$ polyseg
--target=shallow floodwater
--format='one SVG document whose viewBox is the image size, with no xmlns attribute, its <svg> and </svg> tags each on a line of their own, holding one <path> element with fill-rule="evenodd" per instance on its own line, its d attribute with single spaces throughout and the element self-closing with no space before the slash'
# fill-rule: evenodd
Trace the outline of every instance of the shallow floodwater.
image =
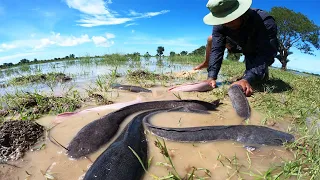
<svg viewBox="0 0 320 180">
<path fill-rule="evenodd" d="M 67 90 L 70 86 L 79 89 L 84 89 L 95 84 L 93 83 L 100 77 L 111 74 L 115 70 L 119 75 L 124 76 L 129 70 L 133 71 L 139 69 L 155 73 L 167 73 L 185 71 L 190 71 L 196 64 L 186 64 L 182 65 L 178 63 L 172 62 L 166 59 L 158 59 L 153 57 L 151 58 L 140 58 L 140 61 L 134 61 L 130 60 L 123 62 L 112 62 L 104 61 L 100 58 L 93 58 L 89 61 L 83 60 L 78 60 L 62 61 L 31 65 L 25 65 L 4 70 L 0 70 L 0 96 L 18 90 L 34 92 L 34 91 L 41 92 L 48 91 L 59 92 Z M 11 87 L 1 88 L 1 84 L 6 84 L 11 79 L 15 77 L 31 75 L 39 73 L 52 73 L 50 72 L 63 73 L 72 78 L 72 80 L 67 82 L 54 84 L 50 83 L 39 83 Z M 200 72 L 206 74 L 205 70 Z"/>
<path fill-rule="evenodd" d="M 294 158 L 291 153 L 280 147 L 261 147 L 252 152 L 247 151 L 243 146 L 243 144 L 226 141 L 201 143 L 184 143 L 165 141 L 174 165 L 181 178 L 192 171 L 192 167 L 209 169 L 211 177 L 207 179 L 239 179 L 239 177 L 246 179 L 253 179 L 255 178 L 245 174 L 251 172 L 257 174 L 267 171 L 272 165 L 276 165 L 284 159 Z M 17 162 L 9 162 L 22 168 L 16 168 L 5 165 L 0 169 L 0 180 L 19 179 L 41 180 L 45 179 L 43 174 L 49 174 L 56 179 L 63 180 L 77 180 L 82 178 L 92 163 L 108 146 L 117 137 L 114 137 L 110 143 L 85 159 L 74 160 L 67 157 L 63 148 L 55 145 L 47 139 L 43 142 L 38 143 L 38 147 L 45 143 L 45 148 L 41 150 L 26 153 L 25 157 Z M 209 114 L 194 114 L 178 112 L 162 113 L 155 115 L 152 120 L 153 123 L 160 126 L 173 127 L 186 127 L 241 124 L 245 123 L 236 115 L 227 97 L 220 106 L 214 111 Z M 105 111 L 91 112 L 71 117 L 54 127 L 50 132 L 52 137 L 58 141 L 62 145 L 66 146 L 80 129 L 87 124 L 114 110 L 103 110 Z M 166 88 L 150 88 L 154 93 L 142 93 L 138 94 L 129 92 L 119 91 L 119 96 L 115 102 L 125 102 L 135 100 L 139 95 L 143 101 L 162 100 L 177 100 L 176 96 L 166 91 Z M 152 158 L 151 165 L 149 169 L 149 173 L 161 177 L 169 175 L 169 171 L 174 172 L 172 168 L 158 165 L 160 162 L 164 163 L 168 163 L 154 144 L 156 137 L 147 133 L 148 144 L 149 148 L 149 158 Z M 36 121 L 48 128 L 52 127 L 52 122 L 56 116 L 47 116 Z M 249 124 L 260 124 L 262 118 L 257 112 L 253 111 L 250 119 Z M 189 99 L 198 99 L 195 93 L 180 93 Z M 126 121 L 121 126 L 121 130 L 137 113 L 128 117 Z M 194 173 L 200 177 L 209 177 L 202 171 L 198 171 Z M 144 180 L 153 179 L 149 174 L 145 174 Z M 271 127 L 285 131 L 287 127 Z M 118 135 L 122 131 L 118 131 Z"/>
</svg>

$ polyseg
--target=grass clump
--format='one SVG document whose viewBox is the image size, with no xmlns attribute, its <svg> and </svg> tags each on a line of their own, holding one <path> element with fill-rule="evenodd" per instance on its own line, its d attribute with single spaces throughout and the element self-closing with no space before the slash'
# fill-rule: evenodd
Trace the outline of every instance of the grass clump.
<svg viewBox="0 0 320 180">
<path fill-rule="evenodd" d="M 61 73 L 51 72 L 52 73 L 43 74 L 39 74 L 23 76 L 17 77 L 10 80 L 9 80 L 8 84 L 11 85 L 23 85 L 31 83 L 37 83 L 54 82 L 63 82 L 70 81 L 71 79 L 71 77 L 64 75 L 66 74 Z"/>
<path fill-rule="evenodd" d="M 17 92 L 14 94 L 6 94 L 1 97 L 1 101 L 6 105 L 6 111 L 8 112 L 7 116 L 18 116 L 22 120 L 34 120 L 48 114 L 54 114 L 54 115 L 65 112 L 71 112 L 81 107 L 82 99 L 77 91 L 70 91 L 63 96 L 57 96 L 41 94 L 39 93 Z"/>
<path fill-rule="evenodd" d="M 179 56 L 181 55 L 177 55 L 173 56 L 170 56 L 168 57 L 168 61 L 171 62 L 185 64 L 198 64 L 203 62 L 205 58 L 205 56 L 193 55 L 187 55 L 183 56 L 185 55 Z"/>
<path fill-rule="evenodd" d="M 160 74 L 153 73 L 146 70 L 136 70 L 134 71 L 130 70 L 129 69 L 126 75 L 127 80 L 132 83 L 137 84 L 140 86 L 145 87 L 151 87 L 155 85 L 159 82 L 162 82 L 162 85 L 164 81 L 168 81 L 172 79 L 173 79 L 173 77 L 168 75 Z"/>
</svg>

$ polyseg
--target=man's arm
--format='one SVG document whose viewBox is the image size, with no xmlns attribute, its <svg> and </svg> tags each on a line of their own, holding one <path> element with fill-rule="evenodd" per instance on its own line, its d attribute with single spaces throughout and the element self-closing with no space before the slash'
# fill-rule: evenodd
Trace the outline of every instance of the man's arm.
<svg viewBox="0 0 320 180">
<path fill-rule="evenodd" d="M 221 35 L 221 29 L 223 29 L 219 26 L 215 26 L 214 28 L 213 26 L 212 39 L 212 44 L 209 62 L 208 69 L 207 67 L 208 75 L 208 79 L 212 79 L 216 80 L 221 67 L 222 62 L 225 48 L 225 37 L 222 33 Z"/>
<path fill-rule="evenodd" d="M 246 75 L 242 78 L 246 80 L 251 84 L 255 81 L 257 81 L 262 80 L 265 75 L 268 65 L 268 64 L 274 57 L 274 49 L 271 45 L 270 43 L 268 31 L 272 29 L 274 32 L 274 28 L 276 28 L 276 25 L 273 19 L 269 19 L 264 21 L 264 24 L 259 24 L 256 30 L 257 32 L 256 56 L 248 56 L 247 55 L 246 60 L 251 61 L 251 63 L 247 63 L 251 65 L 251 66 L 247 68 Z"/>
</svg>

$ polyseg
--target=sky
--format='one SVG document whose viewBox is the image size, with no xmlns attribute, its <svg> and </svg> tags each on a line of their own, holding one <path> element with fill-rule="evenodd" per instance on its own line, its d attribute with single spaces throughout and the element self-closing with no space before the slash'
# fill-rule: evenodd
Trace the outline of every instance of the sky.
<svg viewBox="0 0 320 180">
<path fill-rule="evenodd" d="M 203 17 L 210 12 L 206 6 L 207 0 L 134 0 L 37 0 L 0 0 L 0 64 L 11 62 L 16 63 L 25 58 L 32 60 L 35 58 L 40 59 L 51 59 L 57 57 L 64 57 L 70 54 L 77 56 L 93 55 L 101 55 L 113 53 L 129 53 L 138 52 L 142 54 L 149 53 L 154 56 L 158 46 L 164 46 L 166 56 L 172 51 L 179 53 L 184 50 L 190 52 L 206 43 L 207 37 L 212 33 L 212 26 L 204 24 Z M 269 11 L 273 6 L 283 6 L 304 14 L 318 25 L 320 25 L 320 17 L 318 11 L 319 4 L 318 0 L 253 0 L 252 7 Z M 288 67 L 294 69 L 316 73 L 320 72 L 316 67 L 320 67 L 320 51 L 315 51 L 316 56 L 302 54 L 296 49 L 291 50 L 295 53 L 289 57 Z M 281 65 L 278 61 L 274 64 Z"/>
</svg>

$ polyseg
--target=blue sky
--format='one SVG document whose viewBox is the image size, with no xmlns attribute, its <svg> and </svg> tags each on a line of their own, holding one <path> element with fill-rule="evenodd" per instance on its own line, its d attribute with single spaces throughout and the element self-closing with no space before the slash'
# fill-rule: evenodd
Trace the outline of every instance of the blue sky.
<svg viewBox="0 0 320 180">
<path fill-rule="evenodd" d="M 164 0 L 160 1 L 152 0 L 58 0 L 0 0 L 0 64 L 7 62 L 18 62 L 21 58 L 34 59 L 50 59 L 56 57 L 63 57 L 72 53 L 77 56 L 90 55 L 101 55 L 109 53 L 126 53 L 139 52 L 143 54 L 147 52 L 154 55 L 158 46 L 164 46 L 166 55 L 171 51 L 180 52 L 184 50 L 189 52 L 205 44 L 207 38 L 212 31 L 212 27 L 204 24 L 202 19 L 209 11 L 206 7 L 207 0 Z M 319 4 L 318 0 L 253 0 L 252 7 L 269 10 L 274 6 L 283 6 L 305 14 L 318 25 L 320 25 L 320 18 L 318 10 Z M 314 68 L 320 67 L 320 53 L 316 50 L 316 56 L 305 55 L 293 49 L 294 54 L 288 57 L 292 60 L 288 65 L 289 68 L 313 72 L 320 71 Z"/>
</svg>

